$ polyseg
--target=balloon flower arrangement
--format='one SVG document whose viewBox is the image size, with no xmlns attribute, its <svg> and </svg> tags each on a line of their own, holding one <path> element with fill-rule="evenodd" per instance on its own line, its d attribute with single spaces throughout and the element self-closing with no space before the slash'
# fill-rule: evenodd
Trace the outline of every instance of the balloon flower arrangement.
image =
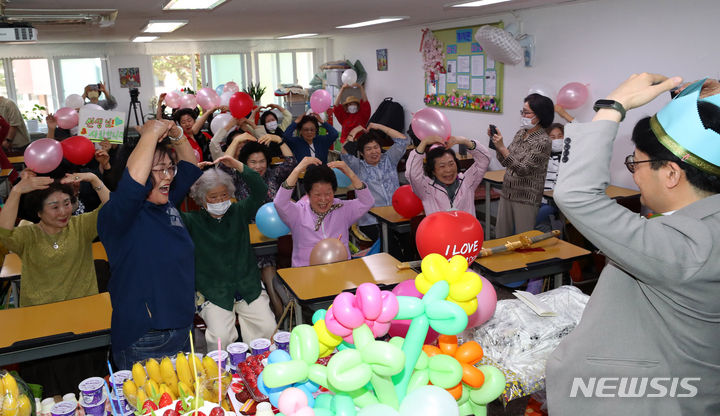
<svg viewBox="0 0 720 416">
<path fill-rule="evenodd" d="M 313 317 L 313 325 L 299 325 L 292 330 L 289 351 L 276 350 L 269 355 L 267 365 L 258 379 L 258 387 L 285 416 L 367 416 L 468 415 L 485 415 L 487 404 L 498 397 L 505 388 L 505 377 L 497 368 L 485 365 L 474 366 L 483 356 L 482 348 L 474 340 L 458 346 L 457 335 L 466 329 L 469 315 L 477 313 L 479 295 L 483 289 L 483 278 L 468 269 L 467 259 L 458 255 L 449 260 L 438 254 L 428 254 L 421 263 L 422 272 L 414 279 L 414 284 L 421 297 L 397 295 L 369 283 L 360 284 L 355 294 L 344 292 L 338 295 L 328 309 L 318 311 Z M 375 339 L 386 335 L 396 319 L 410 321 L 405 337 L 394 336 L 387 342 Z M 440 334 L 438 345 L 424 345 L 430 328 Z M 326 366 L 316 363 L 318 358 L 329 356 L 337 348 L 338 352 L 331 357 Z M 321 386 L 330 392 L 314 396 Z"/>
</svg>

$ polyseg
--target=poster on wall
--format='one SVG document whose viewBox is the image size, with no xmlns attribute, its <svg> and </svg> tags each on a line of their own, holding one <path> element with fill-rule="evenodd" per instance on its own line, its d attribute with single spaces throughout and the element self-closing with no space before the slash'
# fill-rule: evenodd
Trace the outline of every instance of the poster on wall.
<svg viewBox="0 0 720 416">
<path fill-rule="evenodd" d="M 388 62 L 387 49 L 378 49 L 377 51 L 376 49 L 377 66 L 377 70 L 380 71 L 387 71 L 388 69 Z"/>
<path fill-rule="evenodd" d="M 122 144 L 125 126 L 125 113 L 117 111 L 96 110 L 81 108 L 79 115 L 78 134 L 87 137 L 93 142 L 101 142 L 106 138 L 112 143 Z"/>
<path fill-rule="evenodd" d="M 132 68 L 119 68 L 120 84 L 122 88 L 137 88 L 141 86 L 139 69 L 137 66 Z"/>
</svg>

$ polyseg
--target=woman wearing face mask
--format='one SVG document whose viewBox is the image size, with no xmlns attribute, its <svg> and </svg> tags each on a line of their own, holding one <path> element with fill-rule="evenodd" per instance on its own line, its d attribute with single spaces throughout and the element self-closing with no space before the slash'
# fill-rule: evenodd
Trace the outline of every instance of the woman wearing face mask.
<svg viewBox="0 0 720 416">
<path fill-rule="evenodd" d="M 195 245 L 195 286 L 201 300 L 205 300 L 199 313 L 207 325 L 205 335 L 208 345 L 215 345 L 219 337 L 223 348 L 239 339 L 235 326 L 236 314 L 240 325 L 243 341 L 247 343 L 256 338 L 271 338 L 275 325 L 275 320 L 269 305 L 268 295 L 262 289 L 259 269 L 250 242 L 248 225 L 258 209 L 266 200 L 267 188 L 262 177 L 255 171 L 230 156 L 222 156 L 213 163 L 221 163 L 235 172 L 249 188 L 249 196 L 232 204 L 231 199 L 235 192 L 233 177 L 219 168 L 207 169 L 191 189 L 191 196 L 203 209 L 199 211 L 185 212 L 181 214 Z M 218 253 L 232 253 L 227 257 Z"/>
<path fill-rule="evenodd" d="M 83 95 L 83 99 L 88 99 L 90 103 L 94 104 L 99 105 L 105 110 L 109 110 L 113 109 L 117 107 L 117 101 L 107 90 L 104 83 L 100 83 L 96 84 L 90 84 L 85 87 Z M 101 92 L 105 96 L 105 100 L 99 100 Z"/>
<path fill-rule="evenodd" d="M 338 238 L 348 247 L 349 228 L 373 206 L 374 201 L 371 191 L 343 161 L 336 161 L 323 165 L 319 159 L 307 156 L 295 168 L 276 194 L 274 201 L 276 209 L 281 219 L 291 229 L 293 241 L 292 267 L 300 267 L 309 265 L 311 251 L 319 241 L 328 238 Z M 337 186 L 337 180 L 332 168 L 338 168 L 351 179 L 352 186 L 357 190 L 355 200 L 341 200 L 334 197 Z M 301 172 L 305 172 L 303 183 L 306 194 L 297 202 L 291 201 L 291 196 Z M 348 249 L 348 260 L 351 255 Z"/>
<path fill-rule="evenodd" d="M 257 138 L 263 137 L 268 134 L 283 137 L 285 129 L 291 124 L 293 117 L 289 111 L 282 107 L 275 104 L 270 104 L 266 107 L 261 107 L 254 110 L 250 118 L 254 119 L 255 112 L 265 108 L 267 109 L 260 115 L 259 124 L 254 133 Z M 270 156 L 273 157 L 281 157 L 282 153 L 277 143 L 272 142 L 269 146 Z M 282 114 L 282 123 L 279 122 L 276 114 L 273 110 L 274 109 L 278 111 Z"/>
<path fill-rule="evenodd" d="M 356 83 L 351 86 L 344 84 L 339 91 L 333 108 L 334 114 L 342 127 L 341 143 L 345 142 L 349 133 L 357 126 L 367 126 L 371 115 L 371 108 L 369 103 L 363 86 Z M 349 87 L 354 88 L 359 88 L 361 93 L 362 99 L 352 96 L 348 96 L 342 105 L 340 101 L 344 90 Z"/>
<path fill-rule="evenodd" d="M 406 176 L 414 192 L 422 201 L 426 216 L 438 211 L 459 210 L 475 215 L 474 191 L 481 182 L 490 162 L 490 153 L 488 149 L 476 141 L 461 137 L 451 136 L 446 142 L 438 136 L 431 136 L 423 139 L 417 147 L 409 154 L 406 165 Z M 463 173 L 459 173 L 459 163 L 452 146 L 456 144 L 463 144 L 468 148 L 468 152 L 473 158 L 473 164 Z M 426 163 L 422 165 L 425 157 Z"/>
<path fill-rule="evenodd" d="M 313 157 L 319 159 L 322 163 L 326 163 L 329 149 L 338 137 L 338 133 L 333 126 L 326 122 L 323 122 L 321 117 L 317 114 L 299 116 L 288 128 L 285 132 L 283 137 L 298 161 L 306 157 Z M 319 124 L 320 122 L 328 133 L 324 135 L 318 135 Z M 294 136 L 296 130 L 299 132 L 300 136 Z"/>
<path fill-rule="evenodd" d="M 499 206 L 496 228 L 496 237 L 500 238 L 534 229 L 537 213 L 541 202 L 545 178 L 552 145 L 545 129 L 549 127 L 554 117 L 554 109 L 552 100 L 539 94 L 530 94 L 525 98 L 521 114 L 521 128 L 515 135 L 511 144 L 506 147 L 502 135 L 499 131 L 491 138 L 496 148 L 497 158 L 506 169 L 503 181 L 502 195 Z"/>
<path fill-rule="evenodd" d="M 192 148 L 180 128 L 170 121 L 150 120 L 142 126 L 140 139 L 128 159 L 124 173 L 110 199 L 100 210 L 98 222 L 98 233 L 108 255 L 112 277 L 108 285 L 113 307 L 111 335 L 113 360 L 119 369 L 130 369 L 133 363 L 151 357 L 159 357 L 189 350 L 189 334 L 195 312 L 194 272 L 195 268 L 194 255 L 195 247 L 177 209 L 192 185 L 202 173 L 195 163 L 196 159 Z"/>
</svg>

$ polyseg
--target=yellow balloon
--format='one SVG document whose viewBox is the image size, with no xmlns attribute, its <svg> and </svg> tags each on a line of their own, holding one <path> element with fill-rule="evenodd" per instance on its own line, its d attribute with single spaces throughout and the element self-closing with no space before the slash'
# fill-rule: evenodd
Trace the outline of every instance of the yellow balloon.
<svg viewBox="0 0 720 416">
<path fill-rule="evenodd" d="M 319 343 L 321 348 L 329 348 L 331 352 L 338 345 L 342 342 L 342 338 L 332 333 L 328 330 L 324 319 L 319 319 L 313 326 L 318 338 Z"/>
<path fill-rule="evenodd" d="M 450 285 L 449 297 L 461 301 L 467 301 L 476 298 L 482 287 L 482 281 L 478 275 L 473 273 L 464 273 L 459 280 Z"/>
<path fill-rule="evenodd" d="M 453 302 L 455 303 L 463 309 L 467 315 L 471 315 L 476 311 L 478 306 L 477 299 L 477 298 L 471 299 L 473 300 L 463 302 L 455 301 Z"/>
<path fill-rule="evenodd" d="M 424 274 L 420 274 L 416 277 L 415 282 L 416 289 L 421 293 L 424 294 L 431 288 L 434 283 L 435 282 L 430 282 Z"/>
</svg>

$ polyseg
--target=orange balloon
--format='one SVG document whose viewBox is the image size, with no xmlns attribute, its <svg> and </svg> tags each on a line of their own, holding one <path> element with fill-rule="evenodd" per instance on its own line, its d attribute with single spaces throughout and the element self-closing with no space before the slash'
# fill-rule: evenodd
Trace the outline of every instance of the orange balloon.
<svg viewBox="0 0 720 416">
<path fill-rule="evenodd" d="M 455 357 L 458 361 L 462 363 L 466 363 L 470 365 L 474 365 L 481 360 L 484 354 L 481 346 L 475 341 L 470 341 L 463 344 L 458 348 L 456 352 Z"/>
<path fill-rule="evenodd" d="M 458 347 L 457 343 L 458 343 L 457 337 L 453 335 L 440 335 L 438 339 L 438 345 L 443 354 L 447 355 L 454 356 L 456 351 Z"/>
<path fill-rule="evenodd" d="M 462 363 L 463 374 L 462 378 L 462 382 L 474 388 L 480 388 L 484 383 L 484 375 L 481 370 L 474 366 Z"/>
<path fill-rule="evenodd" d="M 430 357 L 440 354 L 442 354 L 442 352 L 438 347 L 431 345 L 426 345 L 423 345 L 422 350 Z"/>
<path fill-rule="evenodd" d="M 462 382 L 455 386 L 449 389 L 445 389 L 457 400 L 462 397 L 462 393 L 463 389 Z"/>
</svg>

